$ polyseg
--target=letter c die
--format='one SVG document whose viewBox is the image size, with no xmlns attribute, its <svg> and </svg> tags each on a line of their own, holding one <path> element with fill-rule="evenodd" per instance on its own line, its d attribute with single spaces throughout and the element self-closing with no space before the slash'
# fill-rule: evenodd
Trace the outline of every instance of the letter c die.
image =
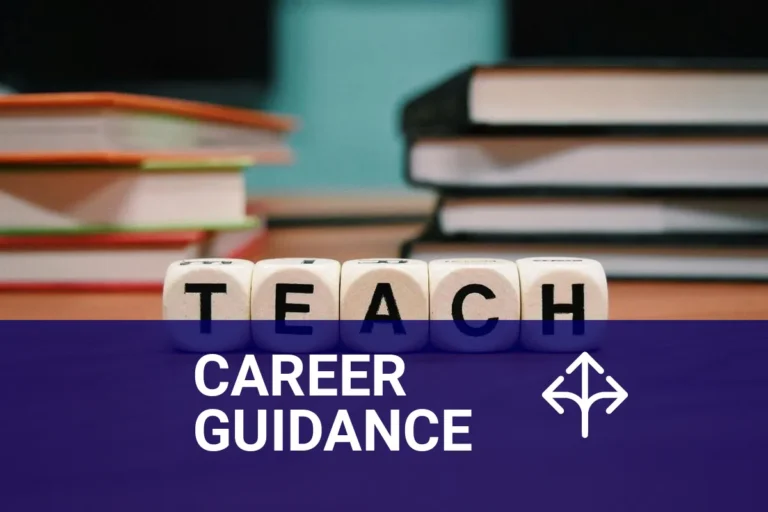
<svg viewBox="0 0 768 512">
<path fill-rule="evenodd" d="M 516 264 L 510 260 L 495 259 L 467 258 L 435 260 L 429 262 L 430 301 L 431 315 L 430 338 L 433 346 L 442 350 L 456 352 L 496 352 L 508 350 L 514 346 L 519 339 L 520 299 L 519 277 Z"/>
</svg>

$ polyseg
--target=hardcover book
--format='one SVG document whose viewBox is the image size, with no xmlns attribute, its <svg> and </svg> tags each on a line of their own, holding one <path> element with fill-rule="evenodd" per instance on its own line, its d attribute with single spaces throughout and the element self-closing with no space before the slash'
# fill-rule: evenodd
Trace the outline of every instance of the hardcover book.
<svg viewBox="0 0 768 512">
<path fill-rule="evenodd" d="M 634 134 L 655 133 L 686 134 L 767 132 L 768 119 L 768 60 L 624 59 L 586 59 L 519 59 L 493 65 L 473 65 L 437 83 L 409 99 L 402 108 L 401 129 L 409 137 L 502 133 L 507 134 L 531 133 L 544 134 L 603 134 L 607 133 Z"/>
<path fill-rule="evenodd" d="M 68 158 L 51 162 L 44 158 L 31 160 L 28 166 L 6 164 L 0 166 L 0 234 L 47 234 L 79 232 L 223 229 L 248 223 L 244 166 L 254 162 L 250 159 L 221 157 L 183 161 L 148 158 L 145 153 L 120 165 L 113 164 L 108 156 L 95 157 L 87 164 L 70 164 Z"/>
<path fill-rule="evenodd" d="M 0 290 L 145 290 L 154 291 L 161 290 L 167 268 L 173 261 L 192 258 L 254 258 L 265 240 L 267 232 L 262 222 L 254 222 L 249 226 L 236 230 L 212 232 L 193 231 L 134 233 L 85 234 L 62 236 L 33 236 L 19 237 L 0 236 Z"/>
<path fill-rule="evenodd" d="M 149 96 L 106 92 L 102 93 L 57 93 L 17 94 L 0 97 L 0 162 L 17 162 L 45 158 L 56 161 L 65 158 L 82 161 L 103 156 L 122 161 L 138 153 L 150 153 L 159 158 L 209 153 L 249 156 L 271 163 L 284 163 L 290 160 L 290 150 L 285 139 L 295 128 L 295 121 L 288 117 L 261 112 L 192 101 Z"/>
<path fill-rule="evenodd" d="M 402 244 L 399 255 L 404 258 L 413 258 L 427 261 L 450 258 L 496 258 L 514 260 L 531 257 L 574 257 L 594 259 L 602 264 L 609 279 L 735 281 L 768 281 L 768 233 L 752 234 L 714 235 L 703 233 L 677 234 L 673 236 L 652 234 L 604 235 L 565 234 L 561 235 L 541 234 L 513 234 L 490 236 L 444 236 L 432 228 L 421 235 Z"/>
</svg>

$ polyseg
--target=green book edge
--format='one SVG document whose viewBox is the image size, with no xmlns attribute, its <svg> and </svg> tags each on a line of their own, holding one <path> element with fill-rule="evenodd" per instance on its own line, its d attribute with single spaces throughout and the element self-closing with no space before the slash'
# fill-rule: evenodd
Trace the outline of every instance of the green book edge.
<svg viewBox="0 0 768 512">
<path fill-rule="evenodd" d="M 258 159 L 249 157 L 223 157 L 201 160 L 150 160 L 144 161 L 138 169 L 142 170 L 205 170 L 216 169 L 224 171 L 235 171 L 244 168 L 254 166 L 258 164 Z"/>
<path fill-rule="evenodd" d="M 130 233 L 165 232 L 190 231 L 233 231 L 258 228 L 262 226 L 262 220 L 257 217 L 248 217 L 245 221 L 241 222 L 213 224 L 178 224 L 156 225 L 122 225 L 96 224 L 74 227 L 46 227 L 0 228 L 0 236 L 62 236 L 69 235 L 73 236 L 84 235 Z"/>
</svg>

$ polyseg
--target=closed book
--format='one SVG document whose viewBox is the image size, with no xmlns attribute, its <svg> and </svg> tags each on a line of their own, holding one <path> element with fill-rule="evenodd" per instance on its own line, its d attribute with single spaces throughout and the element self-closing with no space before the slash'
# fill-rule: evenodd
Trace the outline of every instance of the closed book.
<svg viewBox="0 0 768 512">
<path fill-rule="evenodd" d="M 93 154 L 111 155 L 115 158 L 136 153 L 149 152 L 161 155 L 208 153 L 249 155 L 278 164 L 290 159 L 290 151 L 285 138 L 295 129 L 295 121 L 287 117 L 263 112 L 191 101 L 149 96 L 106 92 L 102 93 L 60 93 L 16 94 L 0 97 L 0 160 L 22 162 L 30 158 L 83 158 Z"/>
<path fill-rule="evenodd" d="M 421 235 L 402 244 L 399 256 L 427 261 L 449 258 L 490 258 L 514 260 L 531 257 L 573 257 L 595 259 L 602 264 L 609 279 L 646 280 L 757 281 L 768 281 L 768 234 L 734 235 L 689 234 L 685 235 L 599 235 L 587 236 L 580 234 L 551 235 L 527 234 L 496 236 L 445 236 L 429 230 Z"/>
<path fill-rule="evenodd" d="M 752 195 L 759 191 L 768 191 L 768 135 L 687 137 L 655 136 L 648 133 L 645 137 L 519 136 L 416 138 L 406 146 L 405 170 L 407 179 L 413 185 L 456 194 L 521 195 L 617 195 L 650 196 Z"/>
<path fill-rule="evenodd" d="M 237 230 L 210 232 L 199 231 L 156 233 L 136 233 L 86 234 L 70 236 L 28 236 L 24 237 L 0 236 L 0 290 L 161 290 L 168 265 L 175 261 L 192 258 L 252 258 L 258 255 L 267 233 L 263 222 L 256 222 L 249 227 Z"/>
<path fill-rule="evenodd" d="M 92 165 L 0 166 L 0 234 L 29 233 L 45 234 L 66 233 L 74 231 L 154 231 L 215 229 L 247 223 L 246 186 L 242 167 L 243 161 L 210 159 L 186 163 L 144 160 L 134 165 L 113 166 L 95 161 Z"/>
<path fill-rule="evenodd" d="M 402 131 L 410 136 L 441 136 L 474 133 L 516 133 L 533 131 L 537 133 L 644 133 L 648 132 L 689 133 L 756 131 L 765 133 L 768 122 L 768 63 L 764 60 L 706 60 L 640 59 L 609 61 L 566 59 L 521 59 L 490 65 L 472 65 L 436 83 L 407 100 L 402 109 Z"/>
<path fill-rule="evenodd" d="M 739 199 L 670 199 L 638 198 L 549 198 L 491 197 L 487 198 L 467 197 L 443 197 L 436 210 L 435 221 L 438 230 L 445 235 L 591 234 L 621 235 L 628 234 L 670 235 L 692 233 L 719 235 L 768 233 L 768 201 L 758 197 Z"/>
</svg>

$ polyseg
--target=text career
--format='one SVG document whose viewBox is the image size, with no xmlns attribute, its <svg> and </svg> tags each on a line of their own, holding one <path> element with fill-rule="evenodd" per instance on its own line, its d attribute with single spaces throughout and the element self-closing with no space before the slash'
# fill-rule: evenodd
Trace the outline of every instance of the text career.
<svg viewBox="0 0 768 512">
<path fill-rule="evenodd" d="M 305 408 L 284 409 L 285 401 L 280 402 L 283 408 L 268 409 L 259 407 L 259 398 L 290 396 L 300 401 L 313 397 L 384 397 L 370 399 L 372 405 L 385 398 L 390 404 L 407 395 L 400 381 L 405 371 L 404 360 L 395 355 L 341 354 L 312 354 L 303 359 L 294 355 L 271 355 L 269 368 L 260 368 L 256 356 L 252 354 L 245 354 L 233 380 L 222 377 L 233 369 L 222 355 L 208 354 L 199 359 L 195 369 L 195 381 L 198 391 L 206 397 L 239 397 L 245 407 L 234 409 L 231 414 L 216 408 L 206 409 L 198 415 L 195 427 L 196 442 L 204 451 L 217 452 L 234 447 L 247 453 L 263 450 L 286 451 L 334 450 L 341 448 L 354 451 L 398 451 L 407 449 L 420 452 L 435 450 L 450 451 L 472 451 L 472 445 L 469 441 L 471 409 L 449 409 L 436 412 L 426 409 L 401 410 L 395 408 L 384 411 L 370 408 L 335 409 L 328 415 L 321 402 L 333 398 L 315 399 L 312 403 L 323 409 L 321 413 Z"/>
</svg>

